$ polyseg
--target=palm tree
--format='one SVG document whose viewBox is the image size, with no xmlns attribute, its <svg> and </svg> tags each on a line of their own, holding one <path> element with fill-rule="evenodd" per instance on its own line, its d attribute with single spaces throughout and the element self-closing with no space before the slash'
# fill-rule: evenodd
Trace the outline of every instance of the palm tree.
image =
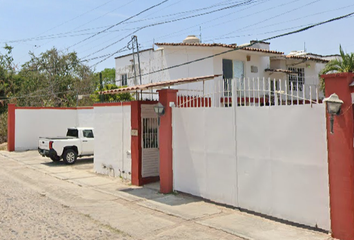
<svg viewBox="0 0 354 240">
<path fill-rule="evenodd" d="M 340 53 L 341 59 L 334 59 L 327 63 L 324 69 L 321 70 L 320 75 L 331 73 L 339 73 L 350 72 L 350 73 L 354 72 L 354 53 L 350 53 L 350 54 L 344 52 L 340 44 Z M 321 88 L 324 92 L 324 88 L 325 86 L 324 79 L 321 78 L 321 83 L 320 81 Z"/>
</svg>

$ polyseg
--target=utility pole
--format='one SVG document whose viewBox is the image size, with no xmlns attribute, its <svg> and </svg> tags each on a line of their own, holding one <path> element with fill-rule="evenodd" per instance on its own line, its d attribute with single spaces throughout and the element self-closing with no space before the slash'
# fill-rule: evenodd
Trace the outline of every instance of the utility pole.
<svg viewBox="0 0 354 240">
<path fill-rule="evenodd" d="M 140 57 L 138 40 L 136 35 L 134 35 L 128 43 L 127 46 L 128 49 L 132 50 L 133 60 L 134 81 L 134 85 L 138 85 L 137 76 L 136 63 L 136 59 L 135 55 L 137 55 L 138 65 L 139 74 L 140 86 L 142 83 L 141 68 L 140 61 Z M 137 92 L 136 91 L 137 100 L 139 100 L 139 96 Z"/>
</svg>

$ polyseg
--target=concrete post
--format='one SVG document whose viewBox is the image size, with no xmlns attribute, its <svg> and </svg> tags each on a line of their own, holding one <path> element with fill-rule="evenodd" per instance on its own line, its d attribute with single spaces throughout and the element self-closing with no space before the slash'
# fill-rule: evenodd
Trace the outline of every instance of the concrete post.
<svg viewBox="0 0 354 240">
<path fill-rule="evenodd" d="M 351 92 L 352 92 L 350 85 L 353 82 L 354 73 L 339 73 L 320 76 L 325 79 L 325 93 L 326 98 L 335 92 L 344 103 L 339 116 L 335 116 L 334 121 L 334 134 L 330 134 L 330 117 L 327 113 L 327 135 L 328 153 L 329 175 L 330 203 L 330 209 L 332 237 L 342 240 L 354 240 L 354 160 L 353 137 L 354 130 L 353 125 L 353 112 Z"/>
<path fill-rule="evenodd" d="M 141 157 L 142 159 L 141 152 L 141 102 L 137 101 L 132 101 L 131 104 L 131 128 L 133 131 L 137 131 L 137 135 L 132 135 L 131 138 L 131 156 L 132 160 L 131 171 L 132 174 L 131 179 L 132 184 L 137 186 L 141 186 L 142 184 L 142 177 L 141 170 L 142 172 L 141 161 Z"/>
<path fill-rule="evenodd" d="M 169 104 L 172 102 L 176 104 L 176 99 L 178 90 L 168 89 L 158 90 L 159 96 L 159 101 L 165 108 L 165 114 L 160 117 L 159 136 L 160 161 L 160 193 L 169 193 L 173 191 L 173 182 L 172 159 L 172 109 Z"/>
<path fill-rule="evenodd" d="M 8 104 L 8 127 L 7 140 L 8 144 L 7 147 L 8 151 L 15 151 L 15 113 L 16 105 L 14 104 Z"/>
</svg>

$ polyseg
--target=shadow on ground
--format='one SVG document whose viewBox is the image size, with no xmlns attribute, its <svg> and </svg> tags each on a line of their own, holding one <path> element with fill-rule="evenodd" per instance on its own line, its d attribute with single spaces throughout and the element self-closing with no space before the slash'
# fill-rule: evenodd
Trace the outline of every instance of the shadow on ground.
<svg viewBox="0 0 354 240">
<path fill-rule="evenodd" d="M 153 187 L 148 186 L 150 185 L 146 185 L 140 188 L 129 188 L 119 189 L 118 191 L 124 192 L 134 196 L 137 197 L 141 197 L 158 203 L 170 206 L 178 206 L 202 201 L 201 199 L 187 194 L 181 193 L 177 193 L 163 194 L 158 191 L 160 190 Z"/>
<path fill-rule="evenodd" d="M 94 160 L 94 158 L 78 158 L 75 164 L 71 165 L 69 165 L 65 164 L 62 160 L 58 162 L 47 162 L 41 163 L 41 164 L 52 167 L 58 167 L 69 166 L 73 166 L 89 164 L 93 164 Z"/>
</svg>

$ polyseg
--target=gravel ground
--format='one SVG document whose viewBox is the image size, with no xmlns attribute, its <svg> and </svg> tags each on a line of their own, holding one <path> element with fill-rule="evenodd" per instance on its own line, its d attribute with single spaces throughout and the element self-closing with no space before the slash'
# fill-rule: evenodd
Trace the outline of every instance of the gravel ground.
<svg viewBox="0 0 354 240">
<path fill-rule="evenodd" d="M 95 221 L 88 216 L 77 213 L 69 208 L 42 195 L 31 189 L 25 188 L 23 184 L 5 176 L 0 172 L 0 239 L 14 240 L 29 239 L 120 239 L 129 239 L 131 238 L 107 226 L 101 224 Z"/>
</svg>

